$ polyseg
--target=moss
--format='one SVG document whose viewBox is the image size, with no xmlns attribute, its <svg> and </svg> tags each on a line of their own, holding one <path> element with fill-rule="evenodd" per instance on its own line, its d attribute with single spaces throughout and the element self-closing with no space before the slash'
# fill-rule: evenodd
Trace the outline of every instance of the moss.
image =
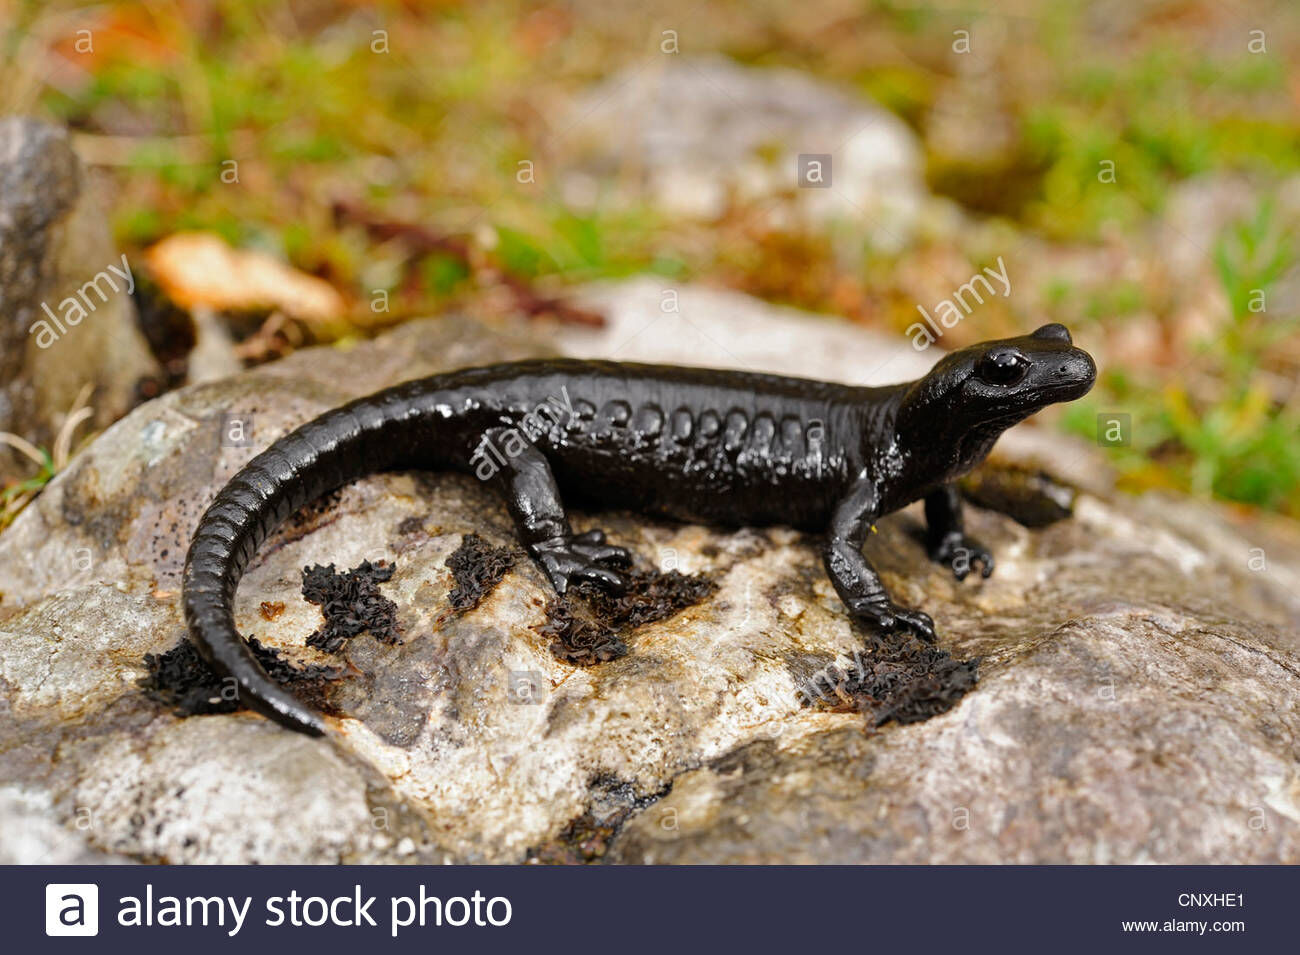
<svg viewBox="0 0 1300 955">
<path fill-rule="evenodd" d="M 245 709 L 232 683 L 219 675 L 204 661 L 189 638 L 185 638 L 174 648 L 160 655 L 148 654 L 143 658 L 148 674 L 139 682 L 146 696 L 182 717 L 201 714 L 230 713 Z M 330 684 L 341 676 L 341 668 L 313 666 L 295 668 L 276 650 L 263 644 L 254 637 L 249 637 L 248 644 L 258 662 L 272 679 L 301 699 L 323 712 L 336 713 L 328 698 Z"/>
<path fill-rule="evenodd" d="M 980 659 L 957 660 L 947 652 L 909 637 L 878 642 L 869 652 L 856 654 L 853 664 L 845 669 L 830 667 L 817 674 L 806 684 L 801 693 L 805 705 L 834 711 L 863 713 L 873 726 L 880 726 L 892 720 L 903 724 L 923 721 L 951 709 L 977 684 Z"/>
<path fill-rule="evenodd" d="M 542 635 L 552 637 L 551 651 L 558 658 L 573 665 L 588 666 L 618 658 L 628 652 L 623 637 L 626 630 L 668 618 L 712 594 L 718 585 L 703 575 L 683 575 L 678 572 L 634 571 L 627 574 L 627 586 L 622 592 L 612 593 L 592 583 L 583 582 L 549 603 L 546 609 L 548 621 L 540 630 Z"/>
<path fill-rule="evenodd" d="M 399 643 L 394 602 L 380 594 L 378 584 L 390 580 L 396 566 L 383 561 L 374 565 L 364 560 L 358 567 L 340 575 L 333 565 L 305 567 L 302 572 L 302 593 L 305 599 L 320 606 L 326 623 L 306 639 L 307 645 L 332 653 L 338 653 L 349 640 L 368 630 L 380 642 L 391 644 Z"/>
<path fill-rule="evenodd" d="M 454 585 L 449 595 L 449 601 L 454 612 L 461 614 L 473 609 L 493 590 L 515 563 L 518 555 L 513 549 L 505 547 L 494 547 L 477 534 L 464 535 L 461 545 L 448 558 L 444 565 L 452 572 Z"/>
</svg>

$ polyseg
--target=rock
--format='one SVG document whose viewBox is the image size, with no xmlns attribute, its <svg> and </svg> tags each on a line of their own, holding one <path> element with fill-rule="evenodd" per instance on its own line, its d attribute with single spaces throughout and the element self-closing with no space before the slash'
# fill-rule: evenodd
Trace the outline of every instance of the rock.
<svg viewBox="0 0 1300 955">
<path fill-rule="evenodd" d="M 92 384 L 93 427 L 105 427 L 124 413 L 134 401 L 137 381 L 159 371 L 136 325 L 129 290 L 134 281 L 108 269 L 112 265 L 122 273 L 131 273 L 130 263 L 115 251 L 104 215 L 62 130 L 31 119 L 0 118 L 0 320 L 0 427 L 47 447 L 84 384 Z"/>
<path fill-rule="evenodd" d="M 651 66 L 637 64 L 602 82 L 579 99 L 556 124 L 556 140 L 574 156 L 565 191 L 574 202 L 589 201 L 608 177 L 637 182 L 642 195 L 671 214 L 710 218 L 722 213 L 731 197 L 746 200 L 796 196 L 795 212 L 818 222 L 847 221 L 870 233 L 872 243 L 890 249 L 907 243 L 925 197 L 920 146 L 905 124 L 886 110 L 792 70 L 748 68 L 722 57 L 667 55 Z M 799 155 L 831 157 L 817 182 L 801 188 Z"/>
<path fill-rule="evenodd" d="M 426 824 L 395 802 L 384 778 L 343 751 L 315 745 L 310 739 L 283 733 L 267 723 L 226 716 L 213 716 L 155 727 L 139 734 L 69 746 L 68 751 L 82 766 L 71 795 L 77 804 L 93 808 L 99 818 L 94 831 L 94 842 L 139 858 L 177 863 L 244 863 L 273 859 L 289 863 L 369 863 L 395 860 L 394 842 L 415 837 L 409 861 L 441 864 L 446 856 L 430 847 Z"/>
<path fill-rule="evenodd" d="M 6 835 L 0 842 L 0 865 L 83 865 L 131 861 L 90 849 L 86 844 L 84 833 L 93 821 L 87 814 L 75 815 L 71 826 L 65 828 L 54 815 L 49 792 L 42 790 L 29 790 L 21 786 L 0 785 L 0 826 Z"/>
<path fill-rule="evenodd" d="M 1191 609 L 1145 593 L 1146 573 L 1126 592 L 1107 599 L 1077 564 L 1098 554 L 1053 562 L 1053 579 L 1068 575 L 1069 604 L 1058 611 L 997 613 L 994 628 L 972 619 L 961 653 L 987 653 L 980 687 L 959 708 L 922 725 L 869 737 L 854 727 L 757 741 L 676 780 L 672 794 L 630 821 L 614 845 L 611 861 L 654 863 L 1011 863 L 1293 863 L 1300 855 L 1300 785 L 1295 744 L 1297 659 L 1293 625 L 1284 629 L 1222 619 L 1223 609 L 1208 602 Z M 1025 595 L 1030 601 L 1063 599 L 1059 588 L 1036 586 Z"/>
<path fill-rule="evenodd" d="M 174 392 L 138 408 L 100 437 L 0 536 L 0 716 L 0 777 L 20 788 L 0 797 L 0 819 L 27 820 L 0 833 L 0 856 L 32 861 L 28 832 L 67 832 L 66 847 L 45 861 L 81 861 L 98 853 L 172 862 L 337 861 L 441 861 L 424 816 L 397 799 L 384 776 L 346 751 L 289 734 L 244 714 L 177 721 L 143 696 L 137 682 L 145 675 L 144 655 L 172 649 L 185 633 L 178 606 L 179 575 L 190 532 L 208 497 L 259 447 L 308 416 L 390 383 L 452 367 L 537 356 L 548 350 L 523 333 L 493 334 L 467 321 L 452 318 L 408 323 L 376 343 L 311 349 L 233 379 Z M 299 599 L 286 621 L 317 610 Z M 322 561 L 348 559 L 321 551 Z"/>
<path fill-rule="evenodd" d="M 144 654 L 170 650 L 184 634 L 176 590 L 183 551 L 201 508 L 245 460 L 294 424 L 353 395 L 440 368 L 543 353 L 538 340 L 450 319 L 412 323 L 355 349 L 313 348 L 233 378 L 172 392 L 133 411 L 74 460 L 0 538 L 0 772 L 33 825 L 74 834 L 77 851 L 143 861 L 244 862 L 616 860 L 626 862 L 1297 862 L 1300 854 L 1300 533 L 1287 521 L 1248 525 L 1217 506 L 1178 498 L 1112 496 L 1103 483 L 1077 492 L 1074 517 L 1034 531 L 996 512 L 971 508 L 967 524 L 1000 558 L 994 577 L 960 584 L 922 556 L 918 508 L 885 519 L 866 547 L 897 599 L 933 613 L 945 648 L 961 659 L 981 656 L 980 681 L 952 710 L 922 722 L 868 729 L 862 717 L 803 704 L 828 666 L 845 667 L 864 647 L 822 572 L 815 538 L 780 528 L 722 531 L 619 513 L 573 515 L 578 530 L 600 526 L 650 567 L 708 575 L 717 592 L 668 618 L 626 631 L 627 656 L 583 668 L 560 662 L 545 636 L 551 593 L 533 563 L 518 559 L 474 607 L 453 613 L 448 558 L 474 532 L 490 547 L 517 547 L 504 505 L 472 476 L 403 473 L 368 477 L 294 517 L 263 546 L 241 587 L 235 612 L 241 629 L 301 665 L 345 662 L 350 672 L 328 692 L 339 732 L 319 741 L 293 735 L 248 712 L 178 718 L 140 692 Z M 862 376 L 892 346 L 853 327 L 732 296 L 682 287 L 682 313 L 742 359 L 776 371 Z M 322 613 L 299 593 L 304 565 L 394 561 L 380 594 L 396 603 L 401 645 L 355 636 L 337 659 L 305 646 Z M 566 331 L 564 348 L 654 360 L 682 329 L 656 328 L 622 346 L 621 332 L 658 308 L 658 282 L 644 280 L 589 291 L 611 313 L 611 328 L 580 343 Z M 1093 449 L 1047 434 L 1023 443 L 1067 481 Z M 0 829 L 0 852 L 24 854 L 9 828 Z M 244 441 L 232 441 L 231 421 L 247 423 Z M 82 809 L 96 821 L 82 833 L 75 826 Z M 785 341 L 778 354 L 755 342 Z"/>
<path fill-rule="evenodd" d="M 732 291 L 688 286 L 667 279 L 648 276 L 589 288 L 578 297 L 580 302 L 604 315 L 607 323 L 601 329 L 566 325 L 556 326 L 552 340 L 567 354 L 602 359 L 736 368 L 841 381 L 852 384 L 877 385 L 907 380 L 924 374 L 939 355 L 919 353 L 903 338 L 878 333 L 847 322 L 779 306 L 759 304 L 752 297 Z"/>
</svg>

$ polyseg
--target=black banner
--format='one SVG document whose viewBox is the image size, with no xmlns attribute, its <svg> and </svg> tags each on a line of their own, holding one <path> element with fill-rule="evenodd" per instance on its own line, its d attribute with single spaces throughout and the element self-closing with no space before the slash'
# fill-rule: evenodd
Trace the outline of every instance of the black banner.
<svg viewBox="0 0 1300 955">
<path fill-rule="evenodd" d="M 190 953 L 225 950 L 282 951 L 285 944 L 311 945 L 311 952 L 355 952 L 357 944 L 380 944 L 390 950 L 428 951 L 445 946 L 478 952 L 545 950 L 558 946 L 623 953 L 744 947 L 764 951 L 934 950 L 959 946 L 974 951 L 1098 951 L 1286 951 L 1295 949 L 1296 872 L 1287 868 L 1191 867 L 1078 868 L 1074 867 L 810 867 L 724 868 L 514 867 L 31 867 L 1 869 L 8 950 L 95 951 L 97 942 L 125 951 L 176 945 Z"/>
</svg>

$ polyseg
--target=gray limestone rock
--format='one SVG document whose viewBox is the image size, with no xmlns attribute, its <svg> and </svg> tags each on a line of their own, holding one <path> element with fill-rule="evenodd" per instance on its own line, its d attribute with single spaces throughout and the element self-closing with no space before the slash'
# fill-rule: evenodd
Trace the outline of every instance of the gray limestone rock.
<svg viewBox="0 0 1300 955">
<path fill-rule="evenodd" d="M 104 427 L 121 416 L 134 402 L 138 380 L 159 370 L 136 324 L 134 307 L 128 293 L 135 283 L 131 263 L 114 249 L 104 213 L 62 129 L 32 119 L 0 118 L 0 427 L 47 448 L 84 385 L 91 385 L 92 427 Z M 13 469 L 6 450 L 0 453 L 0 471 Z"/>
<path fill-rule="evenodd" d="M 897 248 L 909 241 L 926 198 L 920 145 L 905 124 L 887 110 L 793 70 L 745 67 L 721 56 L 664 55 L 655 60 L 638 62 L 585 92 L 555 124 L 554 138 L 570 157 L 566 193 L 577 204 L 594 198 L 602 182 L 615 181 L 674 214 L 710 218 L 723 212 L 729 200 L 768 200 L 782 196 L 794 199 L 791 214 L 821 223 L 852 223 L 856 232 L 883 248 Z"/>
</svg>

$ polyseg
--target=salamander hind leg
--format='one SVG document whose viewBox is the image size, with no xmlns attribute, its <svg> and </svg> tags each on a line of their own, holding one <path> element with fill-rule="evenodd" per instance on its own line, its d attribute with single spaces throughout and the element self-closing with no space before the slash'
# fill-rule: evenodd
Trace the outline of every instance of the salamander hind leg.
<svg viewBox="0 0 1300 955">
<path fill-rule="evenodd" d="M 564 594 L 572 583 L 590 581 L 612 589 L 621 589 L 626 586 L 626 578 L 617 569 L 629 566 L 632 558 L 627 550 L 607 543 L 604 531 L 594 530 L 579 534 L 572 532 L 549 462 L 535 446 L 529 445 L 508 458 L 497 476 L 521 540 L 530 554 L 547 576 L 557 593 Z"/>
</svg>

